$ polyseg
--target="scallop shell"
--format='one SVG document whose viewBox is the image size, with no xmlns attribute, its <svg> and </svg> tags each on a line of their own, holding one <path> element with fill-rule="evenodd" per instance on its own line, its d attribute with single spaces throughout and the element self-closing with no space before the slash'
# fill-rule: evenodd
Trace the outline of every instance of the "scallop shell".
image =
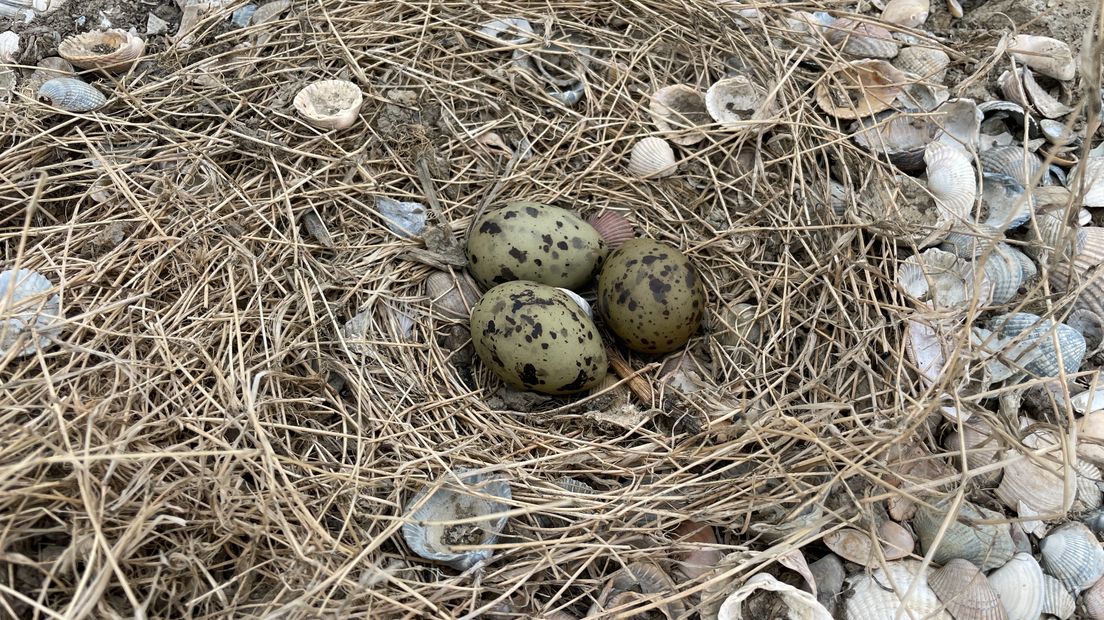
<svg viewBox="0 0 1104 620">
<path fill-rule="evenodd" d="M 1077 450 L 1079 456 L 1093 462 L 1104 464 L 1104 411 L 1097 411 L 1088 414 L 1078 419 L 1076 425 L 1079 440 Z"/>
<path fill-rule="evenodd" d="M 913 46 L 902 49 L 892 63 L 896 67 L 904 72 L 919 76 L 923 80 L 937 84 L 942 84 L 946 76 L 947 68 L 951 62 L 949 56 L 941 50 L 929 47 Z M 916 0 L 891 0 L 891 3 L 895 1 L 904 2 L 912 2 Z"/>
<path fill-rule="evenodd" d="M 870 573 L 860 572 L 847 580 L 852 592 L 851 597 L 844 603 L 844 616 L 849 620 L 884 620 L 913 617 L 934 620 L 951 620 L 951 616 L 943 610 L 943 605 L 927 583 L 927 575 L 921 571 L 921 563 L 913 560 L 902 560 L 885 564 L 885 568 L 877 568 Z"/>
<path fill-rule="evenodd" d="M 631 150 L 628 167 L 628 172 L 632 175 L 639 178 L 660 178 L 669 176 L 675 173 L 677 169 L 677 164 L 673 149 L 666 140 L 656 137 L 646 137 L 637 142 Z"/>
<path fill-rule="evenodd" d="M 858 60 L 844 63 L 838 63 L 825 72 L 815 89 L 815 98 L 821 109 L 835 117 L 845 119 L 854 119 L 875 114 L 890 107 L 902 91 L 902 87 L 908 80 L 905 74 L 884 60 Z"/>
<path fill-rule="evenodd" d="M 1070 593 L 1077 594 L 1086 589 L 1104 576 L 1104 551 L 1093 533 L 1086 525 L 1076 522 L 1070 522 L 1057 527 L 1041 540 L 1039 545 L 1043 566 L 1047 573 L 1057 579 Z"/>
<path fill-rule="evenodd" d="M 106 96 L 94 87 L 78 79 L 62 77 L 50 79 L 42 84 L 38 90 L 37 97 L 53 106 L 69 112 L 85 112 L 94 110 L 104 106 L 107 100 Z"/>
<path fill-rule="evenodd" d="M 324 80 L 311 83 L 299 90 L 293 100 L 293 105 L 306 122 L 315 127 L 323 129 L 343 129 L 351 126 L 358 120 L 363 98 L 360 88 L 353 82 L 346 80 Z"/>
<path fill-rule="evenodd" d="M 974 620 L 1007 620 L 1007 616 L 999 595 L 990 585 L 984 574 L 970 562 L 962 559 L 952 559 L 941 568 L 933 571 L 929 577 L 929 586 L 944 603 L 948 612 L 955 618 L 970 618 Z"/>
<path fill-rule="evenodd" d="M 466 272 L 461 272 L 455 275 L 442 271 L 435 271 L 426 277 L 426 293 L 432 307 L 448 318 L 459 320 L 467 320 L 470 315 L 471 309 L 481 296 L 478 285 Z"/>
<path fill-rule="evenodd" d="M 1040 617 L 1048 618 L 1052 616 L 1060 620 L 1067 620 L 1072 617 L 1076 609 L 1076 602 L 1074 598 L 1057 579 L 1049 575 L 1044 574 L 1042 592 L 1043 603 Z"/>
<path fill-rule="evenodd" d="M 786 609 L 786 617 L 791 620 L 832 620 L 832 615 L 812 594 L 779 581 L 770 574 L 761 573 L 752 576 L 723 602 L 717 616 L 718 620 L 741 620 L 745 618 L 741 604 L 758 590 L 767 590 L 777 593 Z"/>
<path fill-rule="evenodd" d="M 1037 154 L 1015 145 L 997 146 L 983 151 L 978 155 L 983 172 L 1005 175 L 1012 178 L 1022 187 L 1033 187 L 1041 177 L 1042 161 Z"/>
<path fill-rule="evenodd" d="M 923 24 L 928 17 L 930 10 L 930 0 L 891 0 L 886 3 L 881 16 L 883 21 L 901 26 L 905 28 L 915 28 Z"/>
<path fill-rule="evenodd" d="M 886 29 L 873 23 L 846 18 L 839 18 L 826 25 L 823 30 L 825 38 L 829 44 L 844 53 L 860 58 L 892 58 L 898 54 L 898 46 L 891 33 Z"/>
<path fill-rule="evenodd" d="M 1090 620 L 1104 620 L 1104 579 L 1101 579 L 1086 591 L 1082 593 L 1082 602 L 1086 613 Z"/>
<path fill-rule="evenodd" d="M 1006 337 L 1016 337 L 1017 342 L 1032 343 L 1033 355 L 1030 361 L 1024 363 L 1025 370 L 1041 377 L 1057 377 L 1063 369 L 1068 374 L 1076 372 L 1080 366 L 1086 350 L 1086 341 L 1082 335 L 1068 326 L 1027 313 L 1013 313 L 994 317 L 990 322 L 990 327 L 999 334 Z"/>
<path fill-rule="evenodd" d="M 110 71 L 125 71 L 134 65 L 141 57 L 145 49 L 145 43 L 140 37 L 119 29 L 103 31 L 93 31 L 69 37 L 62 41 L 58 47 L 58 55 L 80 68 Z"/>
<path fill-rule="evenodd" d="M 635 237 L 635 230 L 631 223 L 619 212 L 611 210 L 603 210 L 588 218 L 587 222 L 595 229 L 611 250 L 618 248 L 627 241 Z"/>
<path fill-rule="evenodd" d="M 768 99 L 767 91 L 744 76 L 740 75 L 722 79 L 710 86 L 705 95 L 705 104 L 708 112 L 713 120 L 727 127 L 746 127 L 751 126 L 756 129 L 764 129 L 770 123 L 765 123 L 776 116 L 775 106 Z"/>
<path fill-rule="evenodd" d="M 1040 73 L 1059 80 L 1072 80 L 1076 73 L 1076 66 L 1069 46 L 1063 42 L 1049 37 L 1041 36 L 1020 34 L 1010 38 L 1007 50 L 1013 58 Z"/>
<path fill-rule="evenodd" d="M 967 560 L 985 570 L 1001 566 L 1013 556 L 1015 546 L 1007 523 L 975 523 L 984 520 L 1003 520 L 1003 515 L 963 501 L 957 515 L 952 516 L 952 521 L 932 553 L 932 545 L 936 544 L 936 538 L 951 505 L 950 501 L 944 500 L 931 506 L 921 505 L 913 519 L 913 525 L 925 553 L 931 553 L 932 561 L 939 564 L 958 558 Z"/>
<path fill-rule="evenodd" d="M 53 289 L 53 285 L 45 276 L 28 269 L 0 271 L 0 358 L 6 357 L 15 349 L 15 356 L 27 356 L 39 349 L 45 349 L 60 332 L 60 298 L 57 294 L 46 296 L 47 292 Z"/>
<path fill-rule="evenodd" d="M 934 197 L 936 205 L 940 212 L 940 221 L 946 225 L 953 226 L 968 221 L 977 196 L 976 178 L 971 156 L 962 149 L 939 142 L 933 142 L 926 147 L 924 157 L 927 173 L 927 187 Z"/>
<path fill-rule="evenodd" d="M 668 618 L 672 619 L 680 617 L 685 613 L 685 606 L 682 600 L 671 596 L 677 591 L 677 587 L 665 571 L 654 564 L 646 562 L 633 562 L 611 575 L 590 610 L 587 617 L 612 617 L 604 612 L 638 599 L 642 605 L 654 602 L 658 598 L 666 598 L 668 602 L 661 604 L 658 609 Z M 620 613 L 626 613 L 627 609 L 620 609 Z M 636 595 L 623 598 L 624 594 Z M 642 597 L 638 595 L 651 595 Z"/>
<path fill-rule="evenodd" d="M 988 577 L 989 586 L 997 592 L 1010 620 L 1038 620 L 1044 604 L 1043 592 L 1044 584 L 1044 575 L 1039 564 L 1030 553 L 1017 553 L 1003 566 L 992 572 Z"/>
<path fill-rule="evenodd" d="M 673 143 L 683 146 L 689 146 L 700 142 L 707 135 L 699 128 L 710 123 L 711 119 L 703 94 L 695 87 L 684 84 L 677 84 L 661 88 L 652 95 L 649 108 L 652 120 L 660 130 L 666 133 Z"/>
<path fill-rule="evenodd" d="M 453 550 L 452 545 L 492 545 L 506 525 L 509 516 L 500 514 L 508 510 L 506 502 L 511 499 L 510 484 L 505 480 L 489 475 L 460 470 L 442 477 L 438 483 L 427 487 L 414 496 L 407 506 L 406 522 L 402 525 L 402 534 L 408 546 L 419 556 L 425 559 L 446 564 L 458 570 L 465 570 L 492 557 L 494 549 Z M 475 523 L 448 524 L 453 520 L 466 520 L 476 516 L 485 518 Z"/>
<path fill-rule="evenodd" d="M 1063 104 L 1051 95 L 1036 82 L 1032 72 L 1027 68 L 1021 68 L 1016 71 L 1006 71 L 997 79 L 1000 85 L 1005 98 L 1022 106 L 1026 109 L 1033 109 L 1046 119 L 1053 119 L 1068 114 L 1074 110 Z"/>
<path fill-rule="evenodd" d="M 870 118 L 859 119 L 851 127 L 852 139 L 862 147 L 885 158 L 903 171 L 913 173 L 922 171 L 925 166 L 923 158 L 925 147 L 933 140 L 941 129 L 926 116 L 886 110 Z"/>
<path fill-rule="evenodd" d="M 1035 212 L 1035 201 L 1033 195 L 1025 191 L 1024 186 L 1008 175 L 996 173 L 983 173 L 982 192 L 982 203 L 988 208 L 988 215 L 985 224 L 1000 231 L 1004 231 L 1016 228 L 1026 223 Z"/>
<path fill-rule="evenodd" d="M 878 541 L 872 540 L 867 532 L 854 528 L 846 527 L 830 532 L 823 537 L 824 544 L 832 551 L 846 560 L 868 567 L 879 566 L 882 561 L 901 559 L 911 554 L 914 542 L 908 532 L 892 521 L 886 521 L 882 525 Z"/>
<path fill-rule="evenodd" d="M 1075 166 L 1070 181 L 1070 186 L 1075 192 L 1079 192 L 1083 182 L 1085 194 L 1082 205 L 1088 207 L 1104 207 L 1104 157 L 1095 156 L 1084 159 Z"/>
</svg>

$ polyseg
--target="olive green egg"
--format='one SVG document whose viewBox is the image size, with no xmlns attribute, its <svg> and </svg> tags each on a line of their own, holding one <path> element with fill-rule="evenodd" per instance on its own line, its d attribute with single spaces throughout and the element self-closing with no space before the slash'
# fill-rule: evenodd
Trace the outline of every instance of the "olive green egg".
<svg viewBox="0 0 1104 620">
<path fill-rule="evenodd" d="M 705 302 L 704 288 L 696 271 L 687 257 L 674 246 L 648 239 L 635 239 L 627 242 L 611 254 L 605 261 L 598 279 L 597 309 L 613 333 L 631 349 L 648 354 L 666 353 L 683 346 L 699 328 L 703 317 Z"/>
<path fill-rule="evenodd" d="M 608 363 L 599 331 L 587 313 L 562 290 L 530 281 L 512 281 L 495 286 L 480 299 L 472 310 L 470 327 L 475 350 L 485 365 L 505 382 L 520 389 L 555 395 L 568 394 L 590 389 L 599 383 L 606 375 Z"/>
<path fill-rule="evenodd" d="M 471 275 L 485 288 L 514 280 L 528 280 L 552 286 L 573 289 L 585 287 L 596 275 L 609 249 L 593 227 L 568 210 L 533 202 L 514 202 L 485 214 L 474 225 L 468 237 L 466 251 Z"/>
</svg>

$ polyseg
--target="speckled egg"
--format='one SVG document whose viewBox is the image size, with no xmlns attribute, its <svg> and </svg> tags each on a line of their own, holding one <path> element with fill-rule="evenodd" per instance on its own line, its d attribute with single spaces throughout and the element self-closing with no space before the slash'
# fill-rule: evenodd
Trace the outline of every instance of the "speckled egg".
<svg viewBox="0 0 1104 620">
<path fill-rule="evenodd" d="M 484 364 L 503 380 L 516 388 L 555 395 L 574 393 L 592 388 L 604 378 L 608 364 L 600 334 L 584 310 L 563 291 L 531 281 L 513 281 L 496 286 L 487 292 L 473 308 L 471 316 L 471 332 L 475 350 Z"/>
<path fill-rule="evenodd" d="M 484 287 L 517 280 L 528 280 L 551 286 L 573 289 L 583 287 L 595 277 L 609 249 L 594 228 L 573 213 L 564 209 L 533 202 L 514 202 L 486 214 L 475 223 L 467 240 L 466 251 L 471 275 Z"/>
<path fill-rule="evenodd" d="M 631 349 L 648 354 L 666 353 L 684 345 L 700 326 L 705 306 L 704 287 L 688 258 L 674 246 L 648 239 L 635 239 L 627 242 L 607 258 L 599 276 L 597 307 L 609 328 Z"/>
</svg>

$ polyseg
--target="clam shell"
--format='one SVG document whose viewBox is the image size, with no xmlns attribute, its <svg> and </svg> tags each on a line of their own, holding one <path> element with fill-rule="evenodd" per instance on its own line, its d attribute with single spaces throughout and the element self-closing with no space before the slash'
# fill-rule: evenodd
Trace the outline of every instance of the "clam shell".
<svg viewBox="0 0 1104 620">
<path fill-rule="evenodd" d="M 588 218 L 587 221 L 612 250 L 617 249 L 627 241 L 635 237 L 635 230 L 631 223 L 619 212 L 611 210 L 603 210 Z"/>
<path fill-rule="evenodd" d="M 1066 146 L 1079 142 L 1079 135 L 1063 122 L 1051 119 L 1041 119 L 1039 122 L 1040 128 L 1046 139 L 1052 144 L 1059 146 Z"/>
<path fill-rule="evenodd" d="M 936 205 L 940 212 L 940 219 L 943 224 L 949 226 L 959 225 L 969 220 L 977 195 L 976 178 L 970 155 L 961 148 L 950 146 L 942 142 L 932 142 L 925 149 L 924 157 L 927 173 L 927 187 L 934 197 Z"/>
<path fill-rule="evenodd" d="M 1011 101 L 993 100 L 978 105 L 977 109 L 982 113 L 984 118 L 988 121 L 1000 119 L 1011 121 L 1015 127 L 1015 135 L 1021 135 L 1020 128 L 1026 127 L 1029 138 L 1034 139 L 1042 137 L 1041 127 L 1028 110 L 1019 104 Z"/>
<path fill-rule="evenodd" d="M 915 28 L 925 23 L 930 11 L 930 0 L 891 0 L 886 3 L 880 18 L 886 22 L 896 24 L 905 28 Z"/>
<path fill-rule="evenodd" d="M 1031 217 L 1036 209 L 1033 194 L 1025 192 L 1025 187 L 1015 179 L 1007 175 L 996 173 L 983 173 L 982 196 L 982 202 L 988 209 L 988 215 L 985 222 L 990 227 L 1003 231 L 1016 228 L 1026 223 Z"/>
<path fill-rule="evenodd" d="M 1003 235 L 996 228 L 983 224 L 977 224 L 966 230 L 953 230 L 948 233 L 939 247 L 961 258 L 971 260 L 996 248 Z"/>
<path fill-rule="evenodd" d="M 684 84 L 677 84 L 661 88 L 652 95 L 649 106 L 649 110 L 652 120 L 660 130 L 668 134 L 669 139 L 676 144 L 683 146 L 689 146 L 700 142 L 707 135 L 699 128 L 710 123 L 711 119 L 703 94 L 695 87 Z"/>
<path fill-rule="evenodd" d="M 1085 612 L 1091 620 L 1104 620 L 1104 579 L 1102 579 L 1087 590 L 1082 593 L 1082 601 Z"/>
<path fill-rule="evenodd" d="M 59 77 L 72 77 L 75 72 L 74 67 L 67 61 L 59 57 L 54 56 L 41 59 L 37 64 L 36 68 L 24 84 L 22 89 L 29 97 L 33 97 L 37 96 L 38 91 L 42 84 L 51 79 Z"/>
<path fill-rule="evenodd" d="M 1082 204 L 1087 207 L 1104 207 L 1104 157 L 1095 156 L 1084 159 L 1075 166 L 1071 177 L 1070 188 L 1075 192 L 1081 191 L 1081 185 L 1083 182 L 1085 193 Z"/>
<path fill-rule="evenodd" d="M 932 553 L 932 562 L 942 564 L 956 558 L 968 560 L 984 570 L 1001 566 L 1013 556 L 1015 546 L 1007 523 L 993 524 L 975 523 L 979 521 L 1004 519 L 1003 515 L 964 501 L 933 552 L 932 548 L 936 543 L 936 538 L 951 505 L 949 501 L 945 500 L 930 506 L 924 505 L 919 507 L 913 519 L 913 525 L 925 553 Z"/>
<path fill-rule="evenodd" d="M 1035 217 L 1033 235 L 1030 239 L 1038 238 L 1038 243 L 1032 244 L 1035 255 L 1042 260 L 1052 255 L 1064 259 L 1053 266 L 1056 270 L 1067 271 L 1071 265 L 1067 262 L 1069 257 L 1075 257 L 1073 268 L 1078 276 L 1093 265 L 1084 260 L 1092 260 L 1093 248 L 1086 255 L 1084 251 L 1089 239 L 1089 228 L 1081 228 L 1067 225 L 1057 213 L 1052 212 L 1039 215 Z M 1058 290 L 1065 291 L 1068 287 L 1060 286 Z"/>
<path fill-rule="evenodd" d="M 1088 414 L 1078 419 L 1076 425 L 1079 440 L 1077 450 L 1079 456 L 1093 462 L 1104 464 L 1104 411 L 1097 411 Z"/>
<path fill-rule="evenodd" d="M 15 349 L 15 356 L 27 356 L 39 349 L 45 349 L 61 329 L 59 322 L 61 318 L 59 294 L 45 295 L 55 287 L 46 277 L 29 269 L 0 271 L 0 358 L 6 357 Z"/>
<path fill-rule="evenodd" d="M 779 581 L 770 574 L 761 573 L 752 576 L 723 602 L 717 616 L 718 620 L 741 620 L 745 618 L 741 604 L 758 590 L 767 590 L 777 593 L 786 609 L 786 617 L 792 620 L 832 620 L 832 615 L 812 594 Z"/>
<path fill-rule="evenodd" d="M 58 45 L 58 55 L 80 68 L 110 71 L 125 71 L 135 64 L 141 57 L 145 49 L 145 43 L 140 37 L 119 29 L 103 31 L 93 31 L 68 37 Z"/>
<path fill-rule="evenodd" d="M 996 462 L 1004 450 L 999 436 L 994 436 L 991 427 L 985 422 L 981 420 L 973 420 L 963 424 L 961 431 L 956 430 L 948 434 L 944 439 L 943 445 L 946 450 L 952 452 L 952 463 L 957 466 L 958 462 L 958 453 L 964 447 L 966 451 L 965 459 L 967 467 L 972 470 L 976 470 Z"/>
<path fill-rule="evenodd" d="M 940 568 L 933 571 L 929 577 L 929 586 L 944 603 L 948 612 L 955 618 L 970 618 L 974 620 L 1007 620 L 1007 615 L 997 591 L 992 588 L 985 576 L 978 568 L 968 561 L 960 559 L 953 559 Z"/>
<path fill-rule="evenodd" d="M 1086 350 L 1086 342 L 1083 336 L 1071 327 L 1027 313 L 1014 313 L 994 317 L 990 322 L 990 327 L 999 334 L 1005 337 L 1015 337 L 1016 342 L 1031 343 L 1032 359 L 1024 363 L 1024 369 L 1041 377 L 1057 377 L 1063 369 L 1067 374 L 1076 372 L 1080 366 Z"/>
<path fill-rule="evenodd" d="M 1059 80 L 1072 80 L 1076 73 L 1076 66 L 1069 46 L 1064 42 L 1048 37 L 1022 34 L 1013 36 L 1009 41 L 1007 51 L 1013 58 L 1040 73 Z"/>
<path fill-rule="evenodd" d="M 943 86 L 927 83 L 919 76 L 912 74 L 906 74 L 910 82 L 903 85 L 902 92 L 898 95 L 897 100 L 905 109 L 923 112 L 931 112 L 950 99 L 950 90 Z"/>
<path fill-rule="evenodd" d="M 1057 579 L 1069 593 L 1077 594 L 1086 589 L 1104 576 L 1104 551 L 1091 530 L 1084 524 L 1077 522 L 1070 522 L 1057 527 L 1041 540 L 1039 544 L 1043 567 L 1047 573 Z"/>
<path fill-rule="evenodd" d="M 431 303 L 431 307 L 437 310 L 446 317 L 457 320 L 467 320 L 470 315 L 471 309 L 481 296 L 478 285 L 466 272 L 460 272 L 455 276 L 443 271 L 435 271 L 426 277 L 426 294 Z"/>
<path fill-rule="evenodd" d="M 825 38 L 829 44 L 844 53 L 860 58 L 892 58 L 897 55 L 899 48 L 888 29 L 873 23 L 846 18 L 839 18 L 826 25 L 823 30 Z"/>
<path fill-rule="evenodd" d="M 647 137 L 642 139 L 634 145 L 631 151 L 628 166 L 628 172 L 632 175 L 639 178 L 660 178 L 672 175 L 677 169 L 677 164 L 672 146 L 665 140 L 657 137 Z"/>
<path fill-rule="evenodd" d="M 515 64 L 529 70 L 547 84 L 558 90 L 578 85 L 582 82 L 586 70 L 593 60 L 592 50 L 575 37 L 569 36 L 558 41 L 550 42 L 535 49 L 519 48 L 514 51 L 513 60 Z"/>
<path fill-rule="evenodd" d="M 1004 565 L 991 573 L 988 577 L 989 586 L 998 593 L 1009 620 L 1038 620 L 1044 604 L 1043 590 L 1044 586 L 1044 575 L 1040 566 L 1030 553 L 1017 553 Z"/>
<path fill-rule="evenodd" d="M 1074 598 L 1057 579 L 1049 575 L 1044 574 L 1042 592 L 1043 603 L 1041 612 L 1042 616 L 1048 618 L 1052 616 L 1060 620 L 1067 620 L 1072 617 L 1076 609 L 1076 602 Z"/>
<path fill-rule="evenodd" d="M 1002 92 L 1007 100 L 1017 103 L 1027 109 L 1032 109 L 1044 118 L 1053 119 L 1071 113 L 1073 109 L 1063 104 L 1051 95 L 1037 83 L 1031 70 L 1027 68 L 1021 68 L 1015 71 L 1005 71 L 998 79 Z"/>
<path fill-rule="evenodd" d="M 937 139 L 951 146 L 964 147 L 972 149 L 978 145 L 980 132 L 980 126 L 984 115 L 980 108 L 973 100 L 962 98 L 957 98 L 948 100 L 939 106 L 934 115 L 943 131 Z"/>
<path fill-rule="evenodd" d="M 892 63 L 896 67 L 902 71 L 918 76 L 923 80 L 931 83 L 942 84 L 946 76 L 946 72 L 950 62 L 949 56 L 941 50 L 929 47 L 911 46 L 901 50 Z M 891 0 L 891 2 L 898 1 L 908 3 L 916 0 Z"/>
<path fill-rule="evenodd" d="M 399 201 L 383 196 L 376 198 L 376 206 L 379 213 L 388 228 L 396 235 L 403 238 L 412 238 L 421 234 L 426 226 L 426 207 L 420 203 Z"/>
<path fill-rule="evenodd" d="M 817 594 L 817 600 L 834 615 L 837 605 L 837 599 L 842 590 L 847 575 L 842 560 L 834 554 L 830 553 L 809 565 L 809 570 L 813 577 Z"/>
<path fill-rule="evenodd" d="M 869 573 L 861 572 L 847 580 L 852 592 L 851 597 L 844 603 L 844 617 L 850 620 L 887 620 L 893 618 L 923 618 L 931 620 L 951 620 L 951 616 L 943 610 L 943 605 L 927 583 L 927 575 L 920 570 L 922 563 L 912 560 L 902 560 L 885 564 L 885 568 L 878 568 Z"/>
<path fill-rule="evenodd" d="M 911 554 L 914 543 L 908 531 L 892 521 L 885 521 L 879 530 L 879 540 L 872 540 L 867 532 L 854 528 L 846 527 L 830 532 L 823 537 L 824 544 L 832 551 L 846 560 L 868 567 L 879 566 L 882 561 L 901 559 Z"/>
<path fill-rule="evenodd" d="M 883 157 L 905 172 L 918 172 L 923 170 L 925 166 L 923 158 L 925 148 L 935 137 L 941 129 L 926 116 L 886 110 L 870 118 L 859 119 L 851 127 L 852 139 L 860 146 Z"/>
<path fill-rule="evenodd" d="M 967 263 L 953 254 L 934 248 L 929 248 L 920 254 L 911 256 L 905 259 L 898 269 L 897 282 L 910 296 L 936 309 L 953 309 L 960 308 L 974 296 L 974 276 L 972 267 Z"/>
<path fill-rule="evenodd" d="M 995 492 L 996 496 L 1009 508 L 1018 511 L 1023 507 L 1029 508 L 1031 515 L 1062 513 L 1067 491 L 1071 496 L 1075 491 L 1074 487 L 1067 490 L 1065 477 L 1061 474 L 1062 468 L 1060 464 L 1049 461 L 1042 457 L 1033 460 L 1023 455 L 1017 450 L 1009 450 L 1004 454 L 1008 461 L 1004 468 L 1004 473 L 1000 483 Z M 1028 516 L 1021 512 L 1020 517 Z"/>
<path fill-rule="evenodd" d="M 732 347 L 754 345 L 758 344 L 762 331 L 756 307 L 745 303 L 738 303 L 730 306 L 726 306 L 719 312 L 715 326 L 718 339 L 723 346 Z"/>
<path fill-rule="evenodd" d="M 670 596 L 677 591 L 677 587 L 667 573 L 654 564 L 646 562 L 633 562 L 611 575 L 590 610 L 587 617 L 611 617 L 606 612 L 637 598 L 642 604 L 652 602 L 659 598 L 665 598 L 669 601 L 659 606 L 660 612 L 670 619 L 681 617 L 685 612 L 685 606 L 682 600 Z M 641 595 L 653 595 L 641 597 L 621 597 L 626 593 Z"/>
<path fill-rule="evenodd" d="M 315 127 L 323 129 L 343 129 L 351 126 L 358 120 L 363 98 L 360 88 L 353 82 L 346 80 L 324 80 L 311 83 L 299 90 L 293 100 L 293 105 L 306 122 Z"/>
<path fill-rule="evenodd" d="M 902 86 L 909 80 L 905 74 L 884 60 L 858 60 L 850 62 L 838 63 L 827 70 L 815 88 L 815 97 L 818 104 L 824 111 L 838 118 L 847 119 L 854 119 L 875 114 L 890 107 L 901 92 Z"/>
<path fill-rule="evenodd" d="M 38 99 L 48 102 L 52 106 L 71 112 L 85 112 L 94 110 L 103 106 L 107 101 L 106 96 L 94 87 L 78 79 L 62 77 L 48 80 L 40 86 L 37 95 Z"/>
<path fill-rule="evenodd" d="M 762 122 L 775 117 L 776 111 L 769 101 L 767 91 L 744 76 L 739 75 L 719 80 L 709 87 L 705 95 L 706 109 L 713 120 L 727 127 L 745 127 L 752 125 L 759 129 L 765 128 L 767 123 Z"/>
<path fill-rule="evenodd" d="M 454 550 L 453 545 L 493 545 L 510 517 L 496 514 L 509 510 L 506 502 L 512 498 L 508 481 L 486 474 L 481 474 L 459 469 L 453 473 L 446 474 L 438 483 L 428 486 L 415 495 L 407 506 L 406 522 L 402 525 L 402 534 L 408 546 L 421 558 L 445 564 L 459 570 L 465 570 L 492 557 L 494 549 Z M 449 520 L 469 519 L 477 516 L 486 518 L 476 523 L 447 524 Z"/>
<path fill-rule="evenodd" d="M 991 148 L 979 153 L 979 159 L 983 172 L 1005 175 L 1012 178 L 1022 187 L 1034 187 L 1041 176 L 1042 161 L 1038 155 L 1019 146 L 1013 145 L 1005 145 Z"/>
</svg>

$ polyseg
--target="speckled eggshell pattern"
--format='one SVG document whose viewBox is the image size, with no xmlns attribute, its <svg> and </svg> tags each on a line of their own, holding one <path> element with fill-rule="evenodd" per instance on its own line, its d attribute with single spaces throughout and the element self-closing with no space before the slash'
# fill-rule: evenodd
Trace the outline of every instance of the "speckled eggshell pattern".
<svg viewBox="0 0 1104 620">
<path fill-rule="evenodd" d="M 585 287 L 596 275 L 609 249 L 593 227 L 571 212 L 564 209 L 533 202 L 514 202 L 486 214 L 475 223 L 468 238 L 466 249 L 471 275 L 485 288 L 516 280 L 528 280 L 551 286 L 572 289 Z"/>
<path fill-rule="evenodd" d="M 485 365 L 504 381 L 519 389 L 555 395 L 568 394 L 590 389 L 599 383 L 606 375 L 608 363 L 599 331 L 580 306 L 565 293 L 555 288 L 530 281 L 513 281 L 496 286 L 487 292 L 473 308 L 471 316 L 471 332 L 476 352 Z"/>
<path fill-rule="evenodd" d="M 705 305 L 704 287 L 697 273 L 686 256 L 673 246 L 648 239 L 634 239 L 626 243 L 608 257 L 599 276 L 597 304 L 598 311 L 609 327 L 630 349 L 649 354 L 665 353 L 683 346 L 700 327 Z"/>
</svg>

